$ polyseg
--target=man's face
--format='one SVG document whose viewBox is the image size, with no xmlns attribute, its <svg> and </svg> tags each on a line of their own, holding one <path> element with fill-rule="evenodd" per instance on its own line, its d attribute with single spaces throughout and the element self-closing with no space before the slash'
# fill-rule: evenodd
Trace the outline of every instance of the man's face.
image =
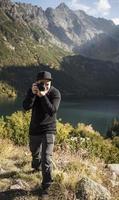
<svg viewBox="0 0 119 200">
<path fill-rule="evenodd" d="M 47 80 L 46 80 L 42 79 L 44 80 L 39 80 L 35 83 L 41 83 L 42 82 L 44 84 L 45 88 L 45 90 L 49 91 L 49 90 L 51 86 L 51 81 Z"/>
</svg>

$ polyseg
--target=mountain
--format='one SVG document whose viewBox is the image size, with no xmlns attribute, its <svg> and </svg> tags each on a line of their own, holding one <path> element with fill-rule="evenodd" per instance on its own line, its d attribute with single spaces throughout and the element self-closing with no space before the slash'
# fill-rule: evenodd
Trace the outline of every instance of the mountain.
<svg viewBox="0 0 119 200">
<path fill-rule="evenodd" d="M 75 52 L 80 51 L 81 55 L 92 58 L 107 61 L 119 62 L 119 42 L 118 38 L 114 37 L 115 34 L 114 32 L 114 35 L 110 35 L 103 33 L 101 34 L 96 36 L 96 37 L 85 44 L 79 49 L 79 47 L 76 47 Z M 116 29 L 115 32 L 118 32 L 119 30 L 115 28 Z"/>
<path fill-rule="evenodd" d="M 111 20 L 107 20 L 102 18 L 96 18 L 88 15 L 83 11 L 80 10 L 74 11 L 70 9 L 63 3 L 62 3 L 54 9 L 52 8 L 48 8 L 44 11 L 41 7 L 35 6 L 30 5 L 32 4 L 18 3 L 13 3 L 9 0 L 0 0 L 0 42 L 3 47 L 0 51 L 0 55 L 2 56 L 2 60 L 1 66 L 8 63 L 19 64 L 23 63 L 28 64 L 43 62 L 47 63 L 50 60 L 53 66 L 58 64 L 63 56 L 73 53 L 79 53 L 84 56 L 102 60 L 110 60 L 114 62 L 119 62 L 119 27 L 115 25 Z M 6 54 L 8 59 L 5 63 L 4 58 L 4 51 Z M 13 57 L 15 57 L 17 61 L 13 61 Z"/>
<path fill-rule="evenodd" d="M 117 28 L 112 21 L 101 18 L 97 18 L 87 15 L 84 11 L 78 10 L 79 11 L 74 11 L 70 10 L 64 3 L 62 4 L 61 4 L 55 9 L 48 8 L 45 12 L 49 22 L 48 30 L 63 44 L 66 46 L 64 47 L 70 48 L 74 53 L 80 52 L 80 54 L 85 55 L 83 56 L 94 58 L 94 59 L 109 60 L 117 62 L 119 61 L 119 42 L 118 37 L 115 37 L 114 30 L 117 32 L 119 30 L 118 26 Z"/>
<path fill-rule="evenodd" d="M 45 23 L 44 16 L 44 11 L 40 8 L 33 6 L 29 4 L 14 4 L 7 0 L 0 0 L 0 46 L 3 48 L 0 48 L 0 67 L 13 65 L 18 66 L 23 65 L 21 66 L 34 65 L 39 65 L 40 63 L 44 63 L 49 65 L 52 67 L 58 68 L 60 62 L 62 58 L 63 57 L 69 54 L 70 53 L 62 49 L 56 44 L 51 42 L 51 34 L 47 31 L 45 27 L 47 23 L 47 18 Z"/>
<path fill-rule="evenodd" d="M 70 77 L 69 79 L 69 83 L 70 89 L 71 91 L 71 84 L 73 87 L 74 95 L 77 94 L 77 96 L 88 97 L 98 96 L 96 97 L 105 96 L 118 96 L 119 94 L 118 78 L 119 74 L 119 63 L 115 63 L 111 62 L 96 60 L 88 58 L 84 58 L 83 56 L 75 55 L 73 56 L 68 56 L 63 59 L 61 66 L 61 68 L 64 73 Z"/>
<path fill-rule="evenodd" d="M 108 62 L 104 61 L 96 60 L 77 55 L 73 55 L 75 56 L 68 56 L 64 57 L 59 70 L 48 67 L 50 66 L 45 65 L 33 66 L 35 65 L 25 67 L 21 66 L 13 67 L 15 66 L 7 67 L 3 67 L 0 72 L 0 79 L 2 83 L 6 83 L 11 86 L 18 95 L 19 96 L 24 95 L 29 87 L 31 87 L 31 86 L 34 81 L 39 70 L 44 70 L 49 71 L 52 73 L 53 79 L 53 85 L 60 90 L 62 95 L 62 99 L 68 99 L 68 100 L 81 98 L 96 97 L 109 97 L 118 96 L 119 94 L 119 86 L 118 82 L 119 72 L 119 63 Z M 7 93 L 8 85 L 6 89 L 3 93 Z M 2 85 L 1 86 L 3 89 Z"/>
</svg>

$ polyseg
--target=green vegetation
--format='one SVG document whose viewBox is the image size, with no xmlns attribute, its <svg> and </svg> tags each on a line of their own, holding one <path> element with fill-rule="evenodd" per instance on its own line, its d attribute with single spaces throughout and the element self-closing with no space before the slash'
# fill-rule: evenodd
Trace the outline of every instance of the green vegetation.
<svg viewBox="0 0 119 200">
<path fill-rule="evenodd" d="M 17 94 L 14 88 L 6 83 L 0 81 L 0 96 L 2 97 L 6 96 L 4 97 L 12 97 L 13 98 L 17 96 Z"/>
<path fill-rule="evenodd" d="M 112 177 L 109 170 L 105 168 L 105 163 L 119 163 L 119 148 L 116 147 L 113 140 L 105 139 L 89 125 L 87 125 L 80 123 L 76 127 L 72 127 L 69 123 L 63 123 L 60 119 L 57 123 L 57 129 L 56 142 L 54 150 L 54 154 L 52 162 L 53 164 L 53 177 L 54 181 L 52 186 L 49 191 L 50 193 L 49 200 L 64 199 L 73 200 L 75 195 L 77 182 L 83 177 L 88 177 L 98 183 L 102 183 L 110 191 L 112 195 L 114 200 L 117 200 L 119 193 L 116 186 L 112 186 Z M 22 184 L 19 186 L 28 191 L 25 198 L 31 200 L 35 200 L 38 195 L 36 191 L 36 196 L 33 196 L 32 190 L 39 188 L 39 184 L 42 180 L 41 173 L 32 174 L 31 169 L 31 155 L 27 145 L 28 145 L 28 132 L 30 120 L 31 112 L 25 112 L 17 111 L 10 116 L 2 117 L 0 119 L 0 154 L 1 166 L 4 171 L 0 184 L 1 191 L 6 191 L 4 194 L 7 200 L 8 195 L 12 195 L 10 189 L 8 194 L 8 188 L 11 188 L 15 183 Z M 19 197 L 21 200 L 23 197 Z M 17 194 L 15 199 L 16 199 L 17 199 Z"/>
<path fill-rule="evenodd" d="M 63 146 L 67 146 L 69 148 L 72 153 L 74 153 L 78 152 L 80 148 L 81 148 L 88 151 L 89 157 L 97 157 L 105 160 L 106 163 L 118 163 L 119 161 L 119 149 L 117 143 L 119 140 L 118 136 L 115 140 L 105 139 L 97 132 L 93 130 L 93 128 L 89 125 L 87 125 L 80 123 L 75 128 L 73 127 L 69 124 L 68 123 L 64 124 L 60 121 L 57 122 L 57 127 L 56 144 L 63 147 Z M 30 113 L 28 112 L 24 113 L 20 111 L 19 111 L 15 113 L 14 113 L 10 116 L 5 117 L 5 118 L 1 117 L 0 120 L 0 137 L 3 138 L 8 138 L 12 140 L 15 144 L 22 145 L 27 145 L 28 143 L 28 133 L 30 118 Z"/>
<path fill-rule="evenodd" d="M 84 150 L 80 148 L 80 154 L 76 153 L 72 154 L 65 146 L 64 150 L 62 145 L 61 149 L 57 143 L 55 146 L 53 157 L 53 177 L 54 181 L 50 189 L 49 194 L 49 200 L 74 200 L 75 195 L 77 186 L 77 182 L 83 177 L 88 177 L 96 182 L 101 184 L 110 190 L 112 196 L 112 200 L 117 200 L 119 195 L 119 191 L 115 186 L 111 187 L 112 178 L 110 175 L 110 171 L 105 168 L 105 164 L 99 159 L 89 158 L 88 154 L 84 154 Z M 11 199 L 18 200 L 16 199 L 23 200 L 23 198 L 27 200 L 34 200 L 38 199 L 38 192 L 39 186 L 42 180 L 41 173 L 42 172 L 32 173 L 31 168 L 31 155 L 28 147 L 24 146 L 17 146 L 13 144 L 10 140 L 6 139 L 0 139 L 0 152 L 1 168 L 4 172 L 1 175 L 0 187 L 0 191 L 4 196 L 5 199 Z M 15 186 L 19 188 L 12 190 L 12 187 L 16 187 Z M 23 190 L 25 190 L 25 194 L 22 193 Z M 41 199 L 39 196 L 39 200 Z"/>
<path fill-rule="evenodd" d="M 29 113 L 24 114 L 24 113 L 19 111 L 16 113 L 14 113 L 10 116 L 8 116 L 4 119 L 2 116 L 0 119 L 0 132 L 1 132 L 0 134 L 2 138 L 8 138 L 12 140 L 15 144 L 22 145 L 26 145 L 28 142 L 28 136 L 29 120 Z"/>
<path fill-rule="evenodd" d="M 0 46 L 2 47 L 0 50 L 0 67 L 13 65 L 20 66 L 38 65 L 40 63 L 48 64 L 52 66 L 54 68 L 58 68 L 61 61 L 64 56 L 69 55 L 69 53 L 58 47 L 57 46 L 50 43 L 50 36 L 41 28 L 31 24 L 29 26 L 22 22 L 13 20 L 5 14 L 5 12 L 0 9 Z"/>
<path fill-rule="evenodd" d="M 72 144 L 77 151 L 79 148 L 83 148 L 88 150 L 89 154 L 89 156 L 95 156 L 105 160 L 106 163 L 114 163 L 112 162 L 118 163 L 119 161 L 119 150 L 116 146 L 112 144 L 112 140 L 106 139 L 103 138 L 98 132 L 94 131 L 90 125 L 78 124 L 76 128 L 74 130 L 73 134 L 73 138 L 72 138 L 74 141 L 70 140 L 69 142 L 71 141 L 71 146 Z M 74 137 L 76 137 L 76 140 L 74 140 Z"/>
</svg>

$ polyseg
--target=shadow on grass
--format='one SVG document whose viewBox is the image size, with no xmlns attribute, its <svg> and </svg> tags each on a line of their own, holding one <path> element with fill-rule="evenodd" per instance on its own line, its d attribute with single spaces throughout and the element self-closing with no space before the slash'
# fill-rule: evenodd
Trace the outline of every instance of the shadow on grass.
<svg viewBox="0 0 119 200">
<path fill-rule="evenodd" d="M 15 163 L 15 165 L 17 168 L 21 168 L 24 167 L 27 163 L 28 165 L 28 161 L 21 161 L 23 162 L 19 162 Z"/>
<path fill-rule="evenodd" d="M 25 199 L 23 200 L 27 199 L 29 200 L 30 198 L 30 196 L 36 196 L 39 200 L 42 194 L 42 191 L 40 187 L 36 187 L 32 190 L 18 189 L 9 189 L 5 191 L 0 191 L 0 200 L 13 200 L 17 198 L 18 200 L 18 198 L 22 200 Z M 13 172 L 7 172 L 0 174 L 0 179 L 7 179 L 5 178 L 10 179 L 8 178 L 12 179 L 11 178 L 13 179 L 16 178 L 19 173 L 15 171 L 11 171 Z M 28 170 L 30 171 L 27 171 L 27 174 L 32 174 L 32 170 Z"/>
<path fill-rule="evenodd" d="M 15 171 L 11 171 L 13 172 L 7 172 L 0 174 L 0 179 L 9 178 L 13 178 L 19 173 Z M 0 200 L 1 200 L 1 199 L 0 198 Z"/>
<path fill-rule="evenodd" d="M 0 179 L 10 178 L 14 178 L 13 179 L 19 176 L 19 172 L 15 171 L 10 171 L 12 172 L 7 172 L 0 174 Z M 33 174 L 40 173 L 41 170 L 37 171 L 35 171 L 32 169 L 30 170 L 24 171 L 25 174 L 29 175 Z M 0 198 L 0 200 L 1 200 L 1 199 Z"/>
<path fill-rule="evenodd" d="M 30 199 L 30 196 L 34 196 L 38 197 L 39 200 L 42 195 L 42 190 L 40 188 L 36 188 L 33 190 L 29 191 L 22 189 L 14 189 L 0 192 L 0 200 L 15 200 L 17 198 L 18 200 L 18 198 L 20 199 L 21 197 L 22 200 L 28 198 L 28 200 Z"/>
</svg>

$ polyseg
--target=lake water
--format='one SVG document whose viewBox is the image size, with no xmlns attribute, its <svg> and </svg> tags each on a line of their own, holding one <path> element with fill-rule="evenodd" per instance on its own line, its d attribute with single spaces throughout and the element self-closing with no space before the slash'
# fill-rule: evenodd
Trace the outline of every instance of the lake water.
<svg viewBox="0 0 119 200">
<path fill-rule="evenodd" d="M 98 131 L 99 131 L 103 134 L 105 134 L 107 130 L 107 128 L 111 125 L 111 121 L 116 117 L 119 117 L 119 97 L 109 97 L 111 98 L 91 99 L 81 99 L 77 101 L 62 101 L 60 107 L 58 114 L 58 118 L 61 118 L 63 122 L 68 122 L 75 126 L 78 122 L 81 122 L 87 124 L 92 124 L 93 128 Z M 10 100 L 1 98 L 0 101 L 0 116 L 3 115 L 10 115 L 14 112 L 18 110 L 22 110 L 22 100 L 24 99 L 19 98 L 13 101 L 14 100 Z"/>
</svg>

